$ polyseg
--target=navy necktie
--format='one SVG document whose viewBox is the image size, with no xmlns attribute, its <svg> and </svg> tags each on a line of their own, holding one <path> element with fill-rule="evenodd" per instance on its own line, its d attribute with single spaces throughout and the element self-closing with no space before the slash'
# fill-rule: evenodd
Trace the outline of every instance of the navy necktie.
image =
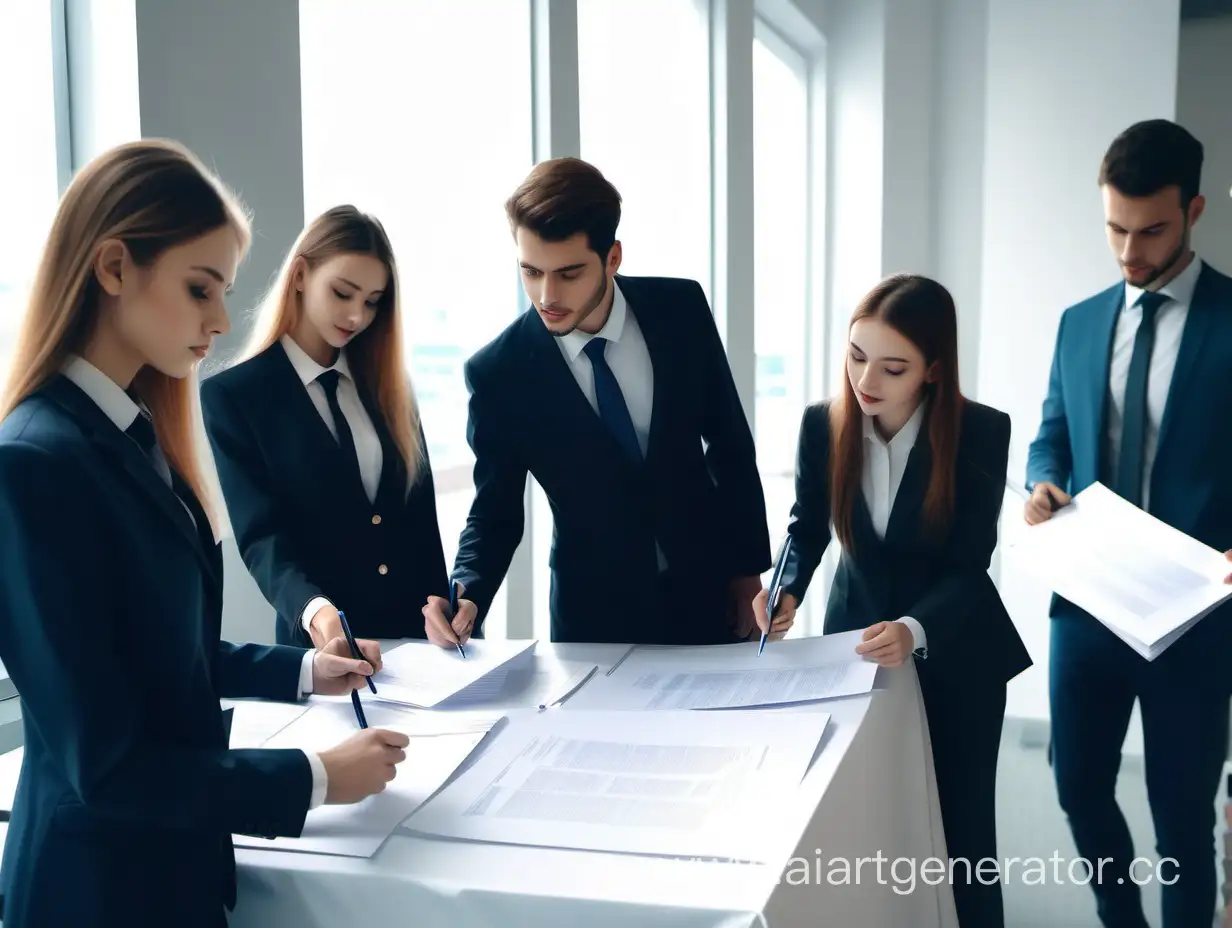
<svg viewBox="0 0 1232 928">
<path fill-rule="evenodd" d="M 151 420 L 144 410 L 139 410 L 138 414 L 124 432 L 136 442 L 144 454 L 152 456 L 156 443 L 155 432 Z"/>
<path fill-rule="evenodd" d="M 590 360 L 594 375 L 594 383 L 599 416 L 623 450 L 634 462 L 642 461 L 642 453 L 634 425 L 619 384 L 606 359 L 604 353 L 609 340 L 594 336 L 583 349 Z"/>
<path fill-rule="evenodd" d="M 1155 321 L 1159 308 L 1171 298 L 1158 292 L 1144 292 L 1136 303 L 1142 310 L 1142 318 L 1135 337 L 1126 385 L 1123 412 L 1121 441 L 1114 490 L 1125 499 L 1137 506 L 1142 505 L 1146 430 L 1148 414 L 1147 392 L 1151 357 L 1155 335 Z"/>
<path fill-rule="evenodd" d="M 317 381 L 323 387 L 334 424 L 337 438 L 346 467 L 362 488 L 362 479 L 359 468 L 357 453 L 352 432 L 339 404 L 337 396 L 340 374 L 336 369 L 330 369 L 318 376 Z"/>
</svg>

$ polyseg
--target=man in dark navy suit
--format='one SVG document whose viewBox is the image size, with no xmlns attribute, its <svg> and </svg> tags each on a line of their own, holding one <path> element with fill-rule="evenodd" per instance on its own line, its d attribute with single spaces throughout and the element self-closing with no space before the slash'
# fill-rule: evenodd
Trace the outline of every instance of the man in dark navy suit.
<svg viewBox="0 0 1232 928">
<path fill-rule="evenodd" d="M 428 637 L 445 647 L 467 637 L 488 611 L 523 534 L 525 476 L 532 474 L 545 491 L 553 512 L 551 640 L 700 644 L 741 640 L 755 629 L 750 605 L 771 562 L 764 500 L 751 434 L 705 294 L 694 280 L 617 276 L 623 252 L 616 236 L 621 210 L 620 195 L 594 167 L 576 159 L 558 159 L 539 164 L 506 203 L 526 292 L 534 306 L 467 362 L 465 372 L 470 396 L 468 438 L 474 453 L 476 494 L 460 544 L 453 576 L 465 596 L 450 623 L 448 603 L 432 597 L 424 608 Z"/>
<path fill-rule="evenodd" d="M 1039 522 L 1097 480 L 1166 523 L 1218 550 L 1232 549 L 1232 431 L 1226 421 L 1226 402 L 1232 391 L 1232 281 L 1194 255 L 1190 231 L 1205 207 L 1199 189 L 1204 147 L 1184 129 L 1166 120 L 1152 120 L 1129 127 L 1110 146 L 1100 171 L 1107 235 L 1124 277 L 1108 289 L 1066 310 L 1060 324 L 1042 424 L 1029 452 L 1027 522 Z M 1141 704 L 1147 786 L 1162 865 L 1159 871 L 1165 928 L 1211 925 L 1215 907 L 1214 800 L 1226 754 L 1232 669 L 1232 610 L 1213 611 L 1154 661 L 1145 660 L 1079 607 L 1056 596 L 1052 608 L 1050 693 L 1054 776 L 1079 855 L 1092 863 L 1091 885 L 1104 926 L 1146 928 L 1138 884 L 1147 874 L 1135 857 L 1131 837 L 1114 795 L 1122 748 L 1135 699 Z"/>
</svg>

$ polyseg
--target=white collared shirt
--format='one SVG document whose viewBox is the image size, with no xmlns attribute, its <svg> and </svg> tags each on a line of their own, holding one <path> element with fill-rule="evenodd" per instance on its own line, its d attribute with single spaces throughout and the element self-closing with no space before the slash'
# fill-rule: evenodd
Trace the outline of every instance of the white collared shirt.
<svg viewBox="0 0 1232 928">
<path fill-rule="evenodd" d="M 873 416 L 863 416 L 863 462 L 861 488 L 877 536 L 883 541 L 910 455 L 919 435 L 925 411 L 925 404 L 921 403 L 905 425 L 888 442 L 878 433 Z M 926 649 L 926 635 L 918 620 L 911 617 L 901 617 L 901 621 L 911 629 L 914 650 Z"/>
<path fill-rule="evenodd" d="M 351 431 L 356 451 L 363 488 L 370 501 L 375 500 L 378 489 L 383 461 L 383 453 L 378 434 L 370 417 L 360 398 L 357 386 L 350 370 L 345 350 L 341 352 L 332 368 L 323 367 L 314 360 L 288 335 L 283 335 L 280 341 L 315 407 L 333 436 L 337 441 L 337 429 L 330 411 L 324 387 L 316 379 L 331 368 L 340 374 L 336 398 Z"/>
<path fill-rule="evenodd" d="M 1169 393 L 1184 330 L 1193 296 L 1203 263 L 1195 254 L 1186 269 L 1158 291 L 1172 298 L 1157 310 L 1155 318 L 1155 337 L 1148 370 L 1145 441 L 1143 465 L 1142 508 L 1149 509 L 1151 477 L 1157 450 L 1159 430 Z M 1127 383 L 1134 342 L 1143 317 L 1142 308 L 1134 305 L 1145 291 L 1126 282 L 1124 289 L 1124 303 L 1118 316 L 1113 342 L 1109 373 L 1110 402 L 1108 406 L 1105 445 L 1110 474 L 1114 472 L 1119 459 Z"/>
<path fill-rule="evenodd" d="M 557 339 L 561 351 L 587 401 L 595 412 L 599 412 L 592 361 L 583 351 L 593 338 L 600 337 L 607 339 L 609 343 L 604 351 L 604 356 L 621 390 L 632 421 L 643 457 L 647 454 L 653 407 L 654 385 L 653 364 L 636 316 L 629 311 L 626 299 L 617 282 L 613 279 L 613 299 L 607 320 L 599 332 L 592 334 L 577 329 Z M 655 543 L 659 570 L 666 570 L 667 562 L 661 548 Z"/>
<path fill-rule="evenodd" d="M 81 389 L 122 432 L 126 432 L 142 410 L 122 387 L 84 358 L 75 355 L 69 357 L 62 368 L 63 375 Z M 313 774 L 313 788 L 310 808 L 315 808 L 324 802 L 328 784 L 326 769 L 317 754 L 305 752 Z M 313 693 L 313 663 L 315 651 L 310 650 L 305 653 L 301 668 L 299 687 L 302 696 Z M 172 485 L 170 469 L 156 444 L 153 464 L 168 485 Z"/>
</svg>

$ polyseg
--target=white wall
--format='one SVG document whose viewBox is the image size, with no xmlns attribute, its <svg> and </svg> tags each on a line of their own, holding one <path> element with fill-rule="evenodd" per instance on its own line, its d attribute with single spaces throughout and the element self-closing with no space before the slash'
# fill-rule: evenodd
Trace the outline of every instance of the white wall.
<svg viewBox="0 0 1232 928">
<path fill-rule="evenodd" d="M 1176 0 L 1039 0 L 989 0 L 980 303 L 978 396 L 1011 414 L 1014 422 L 1010 474 L 1022 480 L 1027 447 L 1037 428 L 1058 321 L 1065 307 L 1113 283 L 1118 275 L 1102 231 L 1103 219 L 1096 179 L 1101 156 L 1117 133 L 1140 119 L 1175 116 L 1179 8 Z M 1000 590 L 1036 664 L 1011 684 L 1007 715 L 1047 718 L 1048 592 L 1007 559 L 1000 559 Z M 1143 35 L 1152 37 L 1150 67 L 1123 67 L 1125 50 L 1140 46 Z M 1008 495 L 1001 538 L 1021 527 L 1021 502 Z"/>
<path fill-rule="evenodd" d="M 1177 85 L 1177 120 L 1194 134 L 1205 146 L 1204 189 L 1208 203 L 1205 213 L 1195 230 L 1194 244 L 1204 258 L 1225 273 L 1232 273 L 1232 198 L 1229 194 L 1232 183 L 1232 110 L 1229 93 L 1232 83 L 1232 16 L 1185 21 L 1180 30 L 1180 56 Z"/>
</svg>

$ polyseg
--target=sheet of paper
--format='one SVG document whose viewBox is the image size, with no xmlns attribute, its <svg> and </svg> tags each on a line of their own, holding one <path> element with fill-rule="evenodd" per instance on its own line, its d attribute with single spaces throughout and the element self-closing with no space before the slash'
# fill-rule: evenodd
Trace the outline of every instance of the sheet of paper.
<svg viewBox="0 0 1232 928">
<path fill-rule="evenodd" d="M 1084 490 L 1047 522 L 1022 529 L 1006 546 L 1013 557 L 1060 595 L 1092 614 L 1145 657 L 1154 658 L 1211 610 L 1232 595 L 1232 586 L 1222 583 L 1229 570 L 1223 554 L 1165 524 L 1097 483 Z"/>
<path fill-rule="evenodd" d="M 566 704 L 568 709 L 651 710 L 751 708 L 802 703 L 868 693 L 876 681 L 877 665 L 856 655 L 854 649 L 861 639 L 862 631 L 834 635 L 769 642 L 759 657 L 757 642 L 705 647 L 670 647 L 636 648 L 607 675 L 593 679 Z"/>
<path fill-rule="evenodd" d="M 535 640 L 472 640 L 465 645 L 465 659 L 454 649 L 442 648 L 425 641 L 407 642 L 382 655 L 383 669 L 373 677 L 380 699 L 416 707 L 431 708 L 450 702 L 453 706 L 484 703 L 496 699 L 504 689 L 508 672 L 531 665 Z"/>
<path fill-rule="evenodd" d="M 323 805 L 309 812 L 300 838 L 267 838 L 233 835 L 236 845 L 254 848 L 288 850 L 356 857 L 372 857 L 401 821 L 442 786 L 475 749 L 501 717 L 493 714 L 436 713 L 416 712 L 367 700 L 364 709 L 370 727 L 401 731 L 411 737 L 406 759 L 398 768 L 397 776 L 383 792 L 351 805 Z M 359 731 L 350 702 L 318 702 L 264 744 L 269 748 L 294 748 L 318 752 L 335 746 Z"/>
<path fill-rule="evenodd" d="M 309 709 L 306 703 L 287 703 L 258 700 L 240 700 L 222 699 L 220 702 L 222 709 L 233 709 L 229 745 L 230 749 L 258 748 Z"/>
<path fill-rule="evenodd" d="M 572 711 L 511 714 L 502 731 L 461 775 L 403 823 L 407 830 L 443 837 L 520 845 L 585 849 L 679 857 L 707 857 L 761 863 L 771 851 L 779 822 L 792 820 L 787 813 L 830 717 L 824 713 L 806 714 Z"/>
</svg>

